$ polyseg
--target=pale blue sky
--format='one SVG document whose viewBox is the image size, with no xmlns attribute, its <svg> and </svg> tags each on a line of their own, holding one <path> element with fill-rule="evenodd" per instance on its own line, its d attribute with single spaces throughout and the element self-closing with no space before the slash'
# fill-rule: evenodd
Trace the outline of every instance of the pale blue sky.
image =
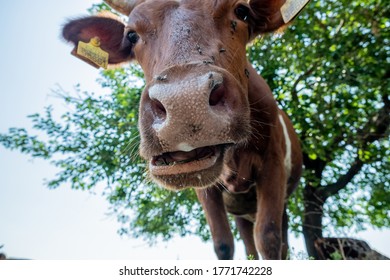
<svg viewBox="0 0 390 280">
<path fill-rule="evenodd" d="M 28 156 L 6 150 L 0 145 L 0 244 L 6 246 L 2 249 L 8 256 L 39 259 L 216 259 L 210 242 L 205 244 L 195 237 L 179 239 L 150 248 L 141 240 L 119 237 L 116 232 L 119 226 L 114 218 L 106 215 L 109 205 L 100 195 L 94 195 L 84 192 L 70 190 L 68 185 L 55 190 L 49 190 L 43 185 L 44 178 L 52 178 L 56 171 L 49 163 L 41 160 L 31 160 Z M 70 55 L 71 47 L 60 40 L 60 28 L 67 18 L 86 14 L 86 9 L 98 1 L 81 1 L 77 0 L 47 1 L 40 0 L 32 1 L 5 1 L 0 12 L 1 39 L 0 50 L 2 68 L 0 79 L 0 133 L 6 132 L 9 127 L 32 127 L 26 116 L 33 113 L 42 112 L 44 107 L 53 104 L 56 116 L 62 114 L 66 109 L 60 100 L 51 96 L 51 90 L 58 84 L 66 90 L 72 92 L 74 84 L 81 83 L 82 89 L 99 92 L 99 87 L 95 82 L 99 71 Z M 386 231 L 372 231 L 356 235 L 356 237 L 365 239 L 371 246 L 390 256 L 390 230 Z M 296 252 L 303 249 L 303 240 L 292 240 Z M 235 257 L 241 259 L 245 258 L 243 247 L 239 244 Z"/>
</svg>

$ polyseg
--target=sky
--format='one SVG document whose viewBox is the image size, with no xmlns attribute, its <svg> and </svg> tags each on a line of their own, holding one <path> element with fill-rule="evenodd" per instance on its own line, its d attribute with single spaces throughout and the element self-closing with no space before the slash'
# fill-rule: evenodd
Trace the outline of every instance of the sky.
<svg viewBox="0 0 390 280">
<path fill-rule="evenodd" d="M 162 242 L 150 248 L 144 240 L 127 237 L 121 237 L 116 233 L 120 226 L 116 221 L 116 217 L 107 215 L 109 204 L 102 195 L 72 190 L 66 185 L 54 190 L 49 190 L 44 184 L 45 179 L 53 178 L 57 170 L 47 162 L 39 159 L 33 159 L 16 151 L 9 151 L 0 146 L 0 246 L 5 245 L 0 251 L 6 253 L 10 257 L 47 260 L 54 259 L 149 259 L 216 259 L 211 242 L 202 243 L 198 237 L 176 238 L 169 242 Z M 67 19 L 85 15 L 87 8 L 98 1 L 62 0 L 58 1 L 34 0 L 6 1 L 0 11 L 1 40 L 0 53 L 2 64 L 0 79 L 0 133 L 6 133 L 9 127 L 22 127 L 31 130 L 31 124 L 27 116 L 37 112 L 42 113 L 45 106 L 53 105 L 55 114 L 59 116 L 66 111 L 65 105 L 52 94 L 52 90 L 60 86 L 67 91 L 72 92 L 75 85 L 80 83 L 83 90 L 99 92 L 100 88 L 96 81 L 100 73 L 94 68 L 70 55 L 71 47 L 59 38 L 61 27 Z M 370 230 L 353 236 L 368 241 L 370 246 L 390 257 L 390 230 Z M 291 245 L 296 253 L 304 250 L 303 240 L 290 236 Z M 245 259 L 244 249 L 241 243 L 237 243 L 235 259 Z"/>
</svg>

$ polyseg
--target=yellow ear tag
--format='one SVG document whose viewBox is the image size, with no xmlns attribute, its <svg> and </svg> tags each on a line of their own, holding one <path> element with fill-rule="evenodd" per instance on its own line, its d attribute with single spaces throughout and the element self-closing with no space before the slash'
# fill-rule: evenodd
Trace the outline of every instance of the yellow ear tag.
<svg viewBox="0 0 390 280">
<path fill-rule="evenodd" d="M 287 23 L 291 21 L 294 17 L 298 15 L 298 14 L 306 5 L 310 0 L 286 0 L 286 1 L 282 7 L 281 8 L 281 12 L 284 22 Z"/>
<path fill-rule="evenodd" d="M 105 69 L 107 69 L 108 64 L 109 54 L 100 48 L 100 39 L 97 37 L 95 37 L 91 39 L 89 43 L 84 43 L 86 42 L 79 41 L 77 48 L 76 56 L 81 59 L 88 63 L 97 68 L 101 67 Z"/>
</svg>

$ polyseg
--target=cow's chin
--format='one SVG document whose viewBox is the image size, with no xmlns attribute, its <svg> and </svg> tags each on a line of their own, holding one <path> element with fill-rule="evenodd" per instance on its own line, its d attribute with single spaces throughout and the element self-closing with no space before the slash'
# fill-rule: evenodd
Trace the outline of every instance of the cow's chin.
<svg viewBox="0 0 390 280">
<path fill-rule="evenodd" d="M 169 189 L 179 190 L 191 187 L 195 187 L 199 188 L 203 187 L 207 187 L 215 183 L 218 179 L 222 171 L 225 149 L 230 145 L 217 145 L 198 148 L 189 152 L 184 152 L 180 151 L 176 152 L 166 153 L 152 158 L 149 163 L 149 171 L 152 178 L 161 185 Z"/>
</svg>

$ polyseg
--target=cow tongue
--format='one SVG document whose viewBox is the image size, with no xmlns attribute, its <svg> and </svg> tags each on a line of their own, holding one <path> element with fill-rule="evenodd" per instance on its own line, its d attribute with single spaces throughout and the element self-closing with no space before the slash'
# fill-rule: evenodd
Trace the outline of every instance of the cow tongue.
<svg viewBox="0 0 390 280">
<path fill-rule="evenodd" d="M 178 162 L 182 161 L 186 161 L 190 159 L 196 158 L 197 157 L 197 153 L 196 150 L 193 150 L 189 152 L 183 152 L 181 151 L 169 153 L 169 155 L 173 160 Z"/>
</svg>

